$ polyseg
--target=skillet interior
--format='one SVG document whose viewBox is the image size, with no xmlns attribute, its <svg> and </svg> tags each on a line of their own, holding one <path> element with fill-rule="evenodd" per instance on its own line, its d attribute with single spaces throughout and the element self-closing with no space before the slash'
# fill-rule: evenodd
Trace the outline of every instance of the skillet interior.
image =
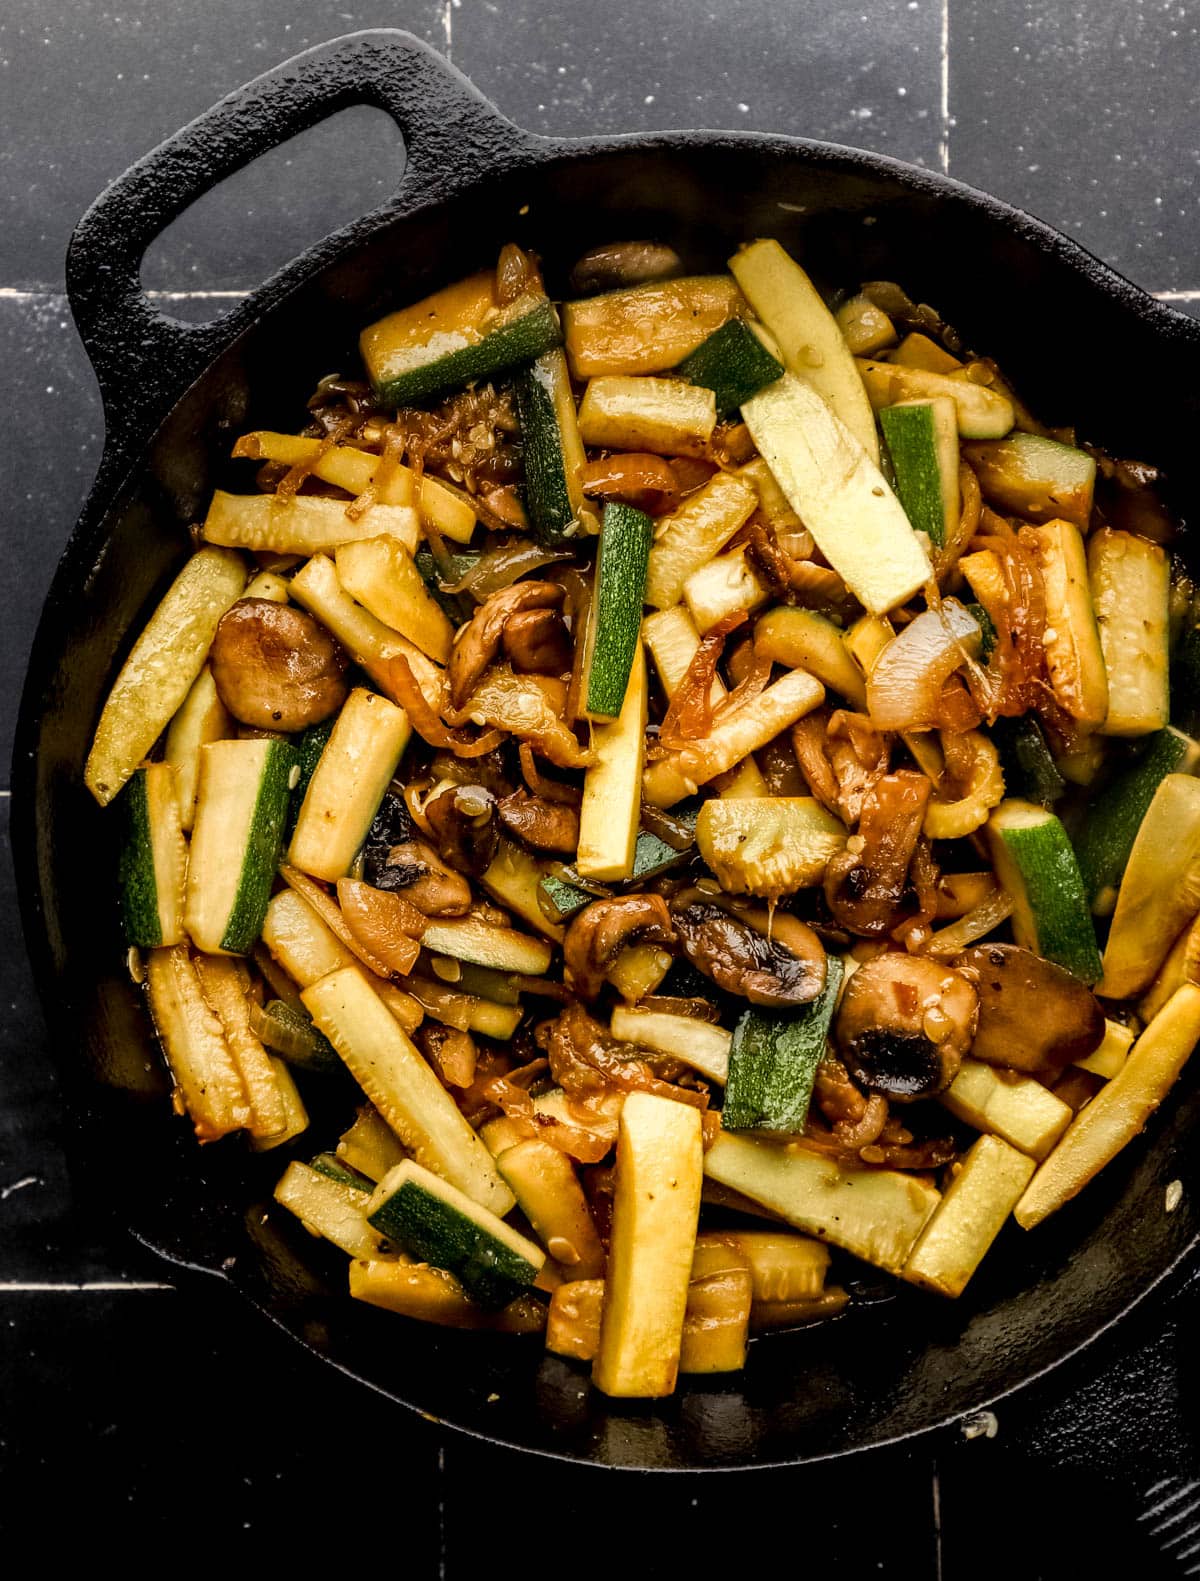
<svg viewBox="0 0 1200 1581">
<path fill-rule="evenodd" d="M 1200 406 L 1190 370 L 1199 337 L 1195 328 L 1011 212 L 890 164 L 782 140 L 693 135 L 527 155 L 525 167 L 415 215 L 391 221 L 274 305 L 221 356 L 176 407 L 101 518 L 68 552 L 35 652 L 17 747 L 15 829 L 26 920 L 61 1065 L 75 1081 L 80 1193 L 169 1257 L 218 1271 L 315 1352 L 398 1400 L 460 1428 L 518 1446 L 624 1467 L 739 1466 L 817 1459 L 927 1429 L 986 1403 L 1049 1367 L 1097 1333 L 1163 1276 L 1196 1239 L 1200 1165 L 1185 1144 L 1200 1114 L 1200 1071 L 1190 1070 L 1148 1132 L 1073 1205 L 1031 1235 L 1011 1225 L 962 1300 L 951 1304 L 907 1290 L 827 1326 L 755 1342 L 747 1372 L 721 1384 L 698 1380 L 658 1406 L 613 1407 L 586 1391 L 585 1375 L 532 1342 L 420 1329 L 346 1299 L 343 1262 L 264 1206 L 282 1163 L 224 1147 L 200 1150 L 167 1110 L 162 1070 L 123 960 L 113 903 L 114 820 L 95 809 L 79 778 L 94 722 L 116 666 L 186 551 L 185 526 L 199 516 L 210 489 L 228 479 L 231 436 L 247 426 L 294 428 L 317 376 L 350 366 L 356 330 L 379 311 L 493 259 L 497 240 L 513 237 L 541 251 L 553 292 L 574 256 L 593 241 L 648 233 L 677 246 L 692 267 L 718 266 L 740 238 L 775 234 L 828 284 L 891 276 L 940 309 L 977 349 L 996 355 L 1033 407 L 1050 420 L 1075 421 L 1084 435 L 1188 476 Z M 311 1089 L 315 1144 L 329 1142 L 348 1118 L 353 1096 L 344 1088 L 323 1105 Z M 1164 1213 L 1164 1188 L 1178 1178 L 1185 1189 L 1177 1212 Z"/>
</svg>

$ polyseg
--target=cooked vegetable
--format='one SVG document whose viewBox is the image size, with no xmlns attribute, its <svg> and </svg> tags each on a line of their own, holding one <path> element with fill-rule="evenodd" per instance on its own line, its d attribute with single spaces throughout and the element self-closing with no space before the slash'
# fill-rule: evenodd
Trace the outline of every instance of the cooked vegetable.
<svg viewBox="0 0 1200 1581">
<path fill-rule="evenodd" d="M 978 1131 L 996 1135 L 1035 1160 L 1045 1158 L 1072 1119 L 1072 1110 L 1040 1081 L 970 1059 L 965 1059 L 953 1081 L 939 1096 L 939 1101 L 955 1116 Z"/>
<path fill-rule="evenodd" d="M 366 1206 L 367 1223 L 421 1261 L 454 1273 L 471 1299 L 487 1310 L 502 1308 L 533 1284 L 546 1257 L 539 1247 L 504 1223 L 496 1214 L 410 1158 L 397 1165 L 378 1183 Z"/>
<path fill-rule="evenodd" d="M 517 375 L 515 391 L 523 438 L 527 510 L 534 530 L 541 542 L 550 546 L 595 530 L 594 518 L 585 500 L 581 477 L 586 461 L 565 353 L 558 347 L 545 353 Z"/>
<path fill-rule="evenodd" d="M 525 1293 L 498 1312 L 487 1311 L 471 1301 L 459 1281 L 441 1268 L 375 1258 L 368 1260 L 355 1260 L 350 1263 L 349 1293 L 352 1298 L 418 1320 L 442 1326 L 473 1330 L 484 1329 L 513 1334 L 538 1333 L 545 1327 L 546 1311 L 543 1303 Z"/>
<path fill-rule="evenodd" d="M 109 694 L 96 731 L 84 773 L 85 784 L 99 803 L 105 806 L 120 791 L 187 696 L 203 666 L 217 626 L 223 614 L 240 595 L 245 583 L 245 568 L 239 556 L 207 548 L 190 557 L 136 641 Z"/>
<path fill-rule="evenodd" d="M 730 1047 L 725 1102 L 721 1113 L 724 1131 L 755 1129 L 802 1134 L 808 1113 L 817 1066 L 825 1057 L 829 1029 L 842 985 L 844 968 L 839 957 L 829 957 L 824 986 L 818 998 L 794 1012 L 769 1014 L 759 1010 L 746 1010 L 736 1025 Z"/>
<path fill-rule="evenodd" d="M 879 452 L 874 420 L 853 360 L 838 325 L 805 272 L 775 240 L 758 240 L 743 248 L 730 261 L 730 269 L 750 304 L 777 343 L 790 374 L 806 381 L 874 462 L 878 461 Z"/>
<path fill-rule="evenodd" d="M 274 1200 L 297 1216 L 312 1233 L 319 1235 L 353 1258 L 371 1259 L 388 1257 L 387 1241 L 367 1223 L 364 1211 L 369 1199 L 368 1192 L 329 1177 L 317 1169 L 298 1161 L 292 1161 L 274 1190 Z"/>
<path fill-rule="evenodd" d="M 726 892 L 776 899 L 822 882 L 829 859 L 846 847 L 846 829 L 812 797 L 762 797 L 746 800 L 711 799 L 703 804 L 697 822 L 697 841 L 701 854 Z"/>
<path fill-rule="evenodd" d="M 130 945 L 146 948 L 176 945 L 185 940 L 183 915 L 188 852 L 181 826 L 178 772 L 168 763 L 155 763 L 136 770 L 122 797 L 126 821 L 126 832 L 118 869 L 124 935 Z"/>
<path fill-rule="evenodd" d="M 932 575 L 928 557 L 901 506 L 860 441 L 804 380 L 789 374 L 744 403 L 743 418 L 777 481 L 834 570 L 870 612 L 881 614 L 908 600 Z"/>
<path fill-rule="evenodd" d="M 964 449 L 964 456 L 977 475 L 985 499 L 998 510 L 1015 514 L 1027 521 L 1037 524 L 1064 519 L 1086 533 L 1090 522 L 1096 471 L 1095 459 L 1086 452 L 1033 433 L 1016 430 L 1003 439 L 968 444 Z"/>
<path fill-rule="evenodd" d="M 737 1247 L 717 1237 L 703 1236 L 696 1240 L 681 1339 L 679 1370 L 687 1375 L 738 1371 L 745 1366 L 752 1301 L 752 1276 L 748 1260 Z"/>
<path fill-rule="evenodd" d="M 307 1082 L 339 1150 L 282 1166 L 277 1201 L 349 1257 L 352 1298 L 445 1327 L 545 1335 L 614 1396 L 663 1396 L 681 1371 L 720 1373 L 745 1365 L 748 1335 L 829 1319 L 847 1307 L 847 1287 L 825 1287 L 830 1244 L 946 1297 L 961 1293 L 1012 1206 L 1030 1224 L 1067 1199 L 1138 1130 L 1200 1033 L 1200 745 L 1167 724 L 1169 643 L 1178 726 L 1195 724 L 1200 652 L 1192 578 L 1164 552 L 1180 526 L 1160 499 L 1158 470 L 1038 421 L 989 357 L 970 354 L 956 329 L 887 280 L 839 290 L 837 318 L 777 241 L 743 246 L 726 275 L 681 277 L 681 258 L 656 242 L 605 242 L 557 277 L 600 295 L 565 305 L 565 345 L 533 255 L 505 244 L 493 270 L 450 285 L 363 332 L 372 392 L 351 367 L 322 379 L 291 433 L 243 433 L 232 454 L 259 464 L 248 494 L 213 494 L 202 533 L 255 554 L 194 553 L 134 647 L 101 720 L 85 779 L 102 803 L 127 784 L 120 904 L 176 1093 L 202 1141 L 245 1130 L 253 1153 L 286 1147 L 308 1129 Z M 1092 916 L 1113 913 L 1102 963 Z"/>
<path fill-rule="evenodd" d="M 380 320 L 363 331 L 359 347 L 380 403 L 391 408 L 425 402 L 431 397 L 469 381 L 487 379 L 505 369 L 537 357 L 560 343 L 562 336 L 556 312 L 543 295 L 532 289 L 503 304 L 498 299 L 495 271 L 486 271 L 461 281 Z"/>
<path fill-rule="evenodd" d="M 904 1278 L 952 1297 L 961 1294 L 1028 1184 L 1036 1166 L 1033 1160 L 993 1135 L 983 1135 L 975 1142 L 901 1271 Z"/>
<path fill-rule="evenodd" d="M 1164 549 L 1132 534 L 1101 528 L 1088 540 L 1087 559 L 1091 594 L 1108 683 L 1108 710 L 1102 729 L 1107 735 L 1138 736 L 1165 727 L 1169 720 L 1168 669 L 1170 566 Z"/>
<path fill-rule="evenodd" d="M 332 1043 L 378 1111 L 419 1163 L 435 1169 L 482 1206 L 504 1215 L 513 1207 L 513 1196 L 496 1171 L 488 1152 L 439 1081 L 356 966 L 335 971 L 307 988 L 301 996 L 316 1025 Z"/>
<path fill-rule="evenodd" d="M 921 613 L 881 650 L 872 664 L 867 684 L 867 707 L 873 723 L 880 730 L 908 731 L 929 728 L 941 719 L 942 688 L 951 675 L 980 652 L 981 632 L 976 618 L 955 599 L 947 598 L 938 607 Z"/>
<path fill-rule="evenodd" d="M 1048 670 L 1056 698 L 1065 711 L 1083 726 L 1100 727 L 1105 723 L 1110 703 L 1105 659 L 1090 593 L 1084 544 L 1078 529 L 1068 522 L 1055 522 L 1029 530 L 1045 588 L 1046 624 L 1043 639 Z"/>
<path fill-rule="evenodd" d="M 613 1036 L 658 1053 L 670 1055 L 684 1061 L 709 1079 L 724 1086 L 727 1076 L 732 1035 L 723 1028 L 693 1017 L 658 1011 L 617 1007 L 612 1013 L 611 1028 Z"/>
<path fill-rule="evenodd" d="M 736 284 L 725 275 L 684 278 L 658 282 L 566 304 L 563 315 L 567 354 L 573 376 L 580 380 L 599 375 L 634 375 L 658 373 L 672 368 L 699 347 L 721 324 L 745 309 Z"/>
<path fill-rule="evenodd" d="M 1013 1211 L 1018 1223 L 1029 1230 L 1076 1195 L 1125 1145 L 1138 1135 L 1171 1088 L 1200 1037 L 1200 987 L 1189 982 L 1181 986 L 1137 1040 L 1122 1068 L 1078 1114 L 1057 1146 L 1039 1169 Z"/>
<path fill-rule="evenodd" d="M 331 551 L 341 544 L 387 533 L 411 551 L 416 549 L 420 529 L 419 518 L 414 507 L 376 504 L 360 515 L 351 515 L 346 502 L 313 495 L 298 495 L 285 499 L 269 495 L 236 495 L 216 490 L 201 530 L 206 542 L 231 549 L 305 555 Z"/>
<path fill-rule="evenodd" d="M 894 1272 L 901 1270 L 921 1231 L 941 1198 L 927 1178 L 888 1170 L 843 1167 L 828 1156 L 805 1149 L 801 1142 L 785 1145 L 722 1133 L 704 1156 L 705 1175 L 768 1208 L 800 1230 L 841 1247 L 868 1262 Z"/>
<path fill-rule="evenodd" d="M 1078 865 L 1062 825 L 1052 812 L 1023 801 L 1007 800 L 992 813 L 987 826 L 989 844 L 998 879 L 1014 904 L 1013 929 L 1017 943 L 1072 972 L 1088 985 L 1100 977 L 1100 957 Z"/>
<path fill-rule="evenodd" d="M 700 1114 L 695 1108 L 644 1092 L 632 1092 L 621 1108 L 612 1227 L 599 1348 L 592 1373 L 595 1386 L 610 1396 L 657 1397 L 669 1394 L 675 1386 L 697 1229 L 703 1161 Z"/>
<path fill-rule="evenodd" d="M 625 504 L 609 503 L 602 518 L 594 587 L 594 600 L 585 667 L 585 707 L 591 719 L 613 719 L 620 713 L 629 686 L 631 670 L 640 639 L 641 617 L 653 525 L 647 515 Z"/>
<path fill-rule="evenodd" d="M 593 730 L 594 763 L 585 773 L 576 866 L 582 877 L 598 880 L 619 879 L 631 875 L 637 837 L 645 751 L 644 734 L 648 708 L 645 660 L 639 646 L 632 655 L 628 684 L 618 717 L 612 723 L 596 725 Z"/>
<path fill-rule="evenodd" d="M 338 546 L 335 558 L 338 579 L 345 591 L 392 630 L 400 633 L 433 659 L 444 664 L 449 659 L 454 627 L 427 589 L 409 550 L 396 539 L 382 536 Z"/>
<path fill-rule="evenodd" d="M 696 793 L 699 787 L 739 763 L 746 756 L 766 744 L 822 702 L 825 692 L 819 683 L 805 672 L 798 670 L 784 676 L 761 692 L 751 703 L 730 709 L 716 718 L 709 734 L 647 766 L 642 787 L 643 798 L 654 806 L 668 808 Z"/>
<path fill-rule="evenodd" d="M 1164 779 L 1170 774 L 1191 775 L 1200 767 L 1200 745 L 1170 726 L 1150 737 L 1140 755 L 1116 776 L 1089 806 L 1087 817 L 1075 838 L 1075 849 L 1085 889 L 1093 910 L 1100 915 L 1111 914 L 1131 850 L 1152 801 Z"/>
<path fill-rule="evenodd" d="M 1200 908 L 1200 779 L 1174 772 L 1162 778 L 1138 829 L 1122 879 L 1103 960 L 1103 977 L 1098 989 L 1108 999 L 1132 997 L 1146 988 L 1161 965 L 1178 933 Z"/>
<path fill-rule="evenodd" d="M 655 525 L 654 541 L 650 549 L 645 586 L 645 602 L 665 612 L 678 603 L 689 577 L 704 567 L 745 523 L 758 505 L 754 488 L 735 474 L 717 471 L 709 481 L 685 499 L 675 510 L 660 518 Z"/>
<path fill-rule="evenodd" d="M 165 761 L 175 768 L 182 829 L 186 834 L 193 826 L 199 770 L 200 747 L 235 734 L 235 726 L 219 696 L 210 667 L 204 666 L 168 727 L 164 753 Z"/>
<path fill-rule="evenodd" d="M 713 391 L 662 378 L 602 376 L 590 380 L 579 408 L 579 429 L 586 445 L 622 451 L 646 451 L 671 455 L 702 456 L 716 424 L 716 406 Z"/>
<path fill-rule="evenodd" d="M 849 979 L 837 1013 L 836 1041 L 854 1078 L 868 1091 L 881 1094 L 893 1102 L 909 1102 L 943 1092 L 954 1079 L 974 1037 L 979 1017 L 978 993 L 966 976 L 955 969 L 918 956 L 890 952 L 860 966 Z"/>
<path fill-rule="evenodd" d="M 755 626 L 755 649 L 767 658 L 791 668 L 806 669 L 829 690 L 839 694 L 856 708 L 865 709 L 867 696 L 861 673 L 847 650 L 844 632 L 825 617 L 813 611 L 799 608 L 777 607 L 761 616 Z"/>
<path fill-rule="evenodd" d="M 960 519 L 959 454 L 956 407 L 948 396 L 936 396 L 929 399 L 904 402 L 880 409 L 879 419 L 896 478 L 896 490 L 913 527 L 926 534 L 934 545 L 941 548 L 951 540 Z"/>
<path fill-rule="evenodd" d="M 1028 1072 L 1048 1071 L 1088 1056 L 1104 1039 L 1104 1015 L 1094 995 L 1076 975 L 1029 950 L 1000 942 L 970 948 L 953 963 L 974 985 L 979 1001 L 978 1026 L 970 1049 L 973 1059 Z"/>
<path fill-rule="evenodd" d="M 312 475 L 357 496 L 367 494 L 383 505 L 416 506 L 422 519 L 434 526 L 442 536 L 464 544 L 470 540 L 477 518 L 470 499 L 426 472 L 420 476 L 390 456 L 386 465 L 379 455 L 344 444 L 330 445 L 323 439 L 260 431 L 242 436 L 234 447 L 234 456 L 282 463 L 290 467 L 311 467 Z M 375 483 L 377 469 L 384 481 Z"/>
<path fill-rule="evenodd" d="M 147 958 L 146 977 L 150 1012 L 175 1084 L 176 1112 L 187 1112 L 200 1143 L 214 1141 L 251 1123 L 251 1111 L 235 1061 L 226 1043 L 220 1022 L 202 994 L 191 954 L 185 944 L 151 951 Z"/>
<path fill-rule="evenodd" d="M 332 882 L 348 872 L 377 812 L 385 790 L 394 775 L 412 732 L 407 714 L 377 694 L 357 687 L 347 699 L 309 782 L 289 847 L 289 863 L 318 878 Z"/>
<path fill-rule="evenodd" d="M 1005 397 L 987 387 L 952 375 L 895 363 L 867 360 L 859 361 L 858 367 L 870 402 L 876 411 L 905 402 L 949 397 L 955 404 L 958 432 L 964 438 L 983 439 L 1004 437 L 1013 428 L 1014 408 Z"/>
<path fill-rule="evenodd" d="M 213 953 L 247 954 L 260 936 L 283 839 L 295 753 L 285 742 L 269 739 L 212 742 L 201 749 L 198 800 L 188 862 L 185 926 L 198 948 Z"/>
<path fill-rule="evenodd" d="M 718 415 L 724 417 L 737 410 L 745 400 L 782 375 L 784 368 L 758 331 L 744 320 L 736 318 L 728 321 L 718 329 L 678 366 L 676 372 L 694 384 L 711 389 L 715 396 Z"/>
</svg>

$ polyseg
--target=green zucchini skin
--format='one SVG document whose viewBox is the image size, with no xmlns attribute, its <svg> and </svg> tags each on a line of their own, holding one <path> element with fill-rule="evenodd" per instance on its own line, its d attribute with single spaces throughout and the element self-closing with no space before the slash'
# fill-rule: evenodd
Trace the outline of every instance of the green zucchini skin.
<svg viewBox="0 0 1200 1581">
<path fill-rule="evenodd" d="M 525 500 L 528 518 L 538 540 L 545 545 L 558 545 L 580 533 L 580 523 L 571 501 L 562 436 L 549 381 L 554 376 L 547 366 L 550 358 L 541 358 L 518 371 L 514 381 L 514 392 L 522 436 L 525 480 Z"/>
<path fill-rule="evenodd" d="M 715 393 L 718 416 L 723 418 L 739 409 L 742 403 L 783 375 L 785 368 L 767 349 L 745 322 L 739 318 L 731 318 L 711 335 L 674 370 L 693 384 L 712 389 Z"/>
<path fill-rule="evenodd" d="M 308 727 L 295 745 L 296 763 L 299 769 L 299 777 L 291 792 L 286 827 L 286 832 L 289 839 L 294 829 L 310 781 L 334 726 L 336 716 L 318 724 Z"/>
<path fill-rule="evenodd" d="M 808 1115 L 817 1067 L 825 1056 L 827 1036 L 845 971 L 840 957 L 828 956 L 826 982 L 820 995 L 811 1003 L 791 1012 L 771 1013 L 756 1008 L 745 1011 L 733 1033 L 721 1127 L 728 1130 L 759 1129 L 791 1133 L 802 1132 Z"/>
<path fill-rule="evenodd" d="M 899 406 L 882 407 L 878 416 L 895 474 L 897 494 L 914 529 L 926 533 L 933 544 L 942 547 L 945 539 L 945 521 L 941 483 L 933 437 L 932 420 L 928 406 Z"/>
<path fill-rule="evenodd" d="M 1047 807 L 1051 806 L 1065 793 L 1066 783 L 1059 772 L 1038 722 L 1030 714 L 1015 718 L 999 717 L 991 728 L 992 737 L 1000 753 L 1007 794 Z M 976 613 L 976 606 L 968 606 Z"/>
<path fill-rule="evenodd" d="M 247 954 L 261 934 L 272 887 L 282 852 L 291 795 L 290 777 L 296 762 L 295 749 L 286 741 L 271 742 L 271 750 L 259 782 L 259 789 L 243 859 L 237 897 L 221 941 L 221 948 L 236 954 Z"/>
<path fill-rule="evenodd" d="M 476 343 L 434 358 L 376 386 L 376 393 L 384 406 L 397 407 L 421 404 L 475 380 L 487 379 L 516 365 L 531 361 L 562 342 L 562 330 L 553 305 L 547 300 L 512 322 L 497 327 Z"/>
<path fill-rule="evenodd" d="M 986 663 L 995 647 L 997 639 L 996 629 L 989 615 L 982 605 L 973 601 L 965 606 L 970 614 L 976 619 L 981 631 L 980 661 Z"/>
<path fill-rule="evenodd" d="M 162 945 L 162 933 L 146 785 L 144 770 L 136 770 L 121 795 L 126 824 L 119 861 L 118 874 L 121 919 L 126 943 L 141 948 L 153 948 Z"/>
<path fill-rule="evenodd" d="M 252 1029 L 267 1048 L 291 1065 L 325 1074 L 342 1073 L 344 1067 L 334 1048 L 306 1015 L 276 998 L 268 1002 L 261 1010 L 251 1009 Z"/>
<path fill-rule="evenodd" d="M 447 593 L 442 587 L 437 565 L 429 548 L 420 547 L 414 557 L 417 568 L 426 586 L 442 610 L 456 626 L 469 619 L 476 605 L 468 595 Z M 461 580 L 478 562 L 481 557 L 481 551 L 467 551 L 456 553 L 450 553 L 448 557 L 454 580 Z"/>
<path fill-rule="evenodd" d="M 497 1311 L 530 1287 L 538 1271 L 529 1262 L 488 1232 L 487 1228 L 411 1179 L 407 1180 L 367 1217 L 372 1227 L 422 1261 L 454 1272 L 471 1298 L 486 1309 Z"/>
<path fill-rule="evenodd" d="M 1060 965 L 1091 986 L 1102 976 L 1102 963 L 1084 887 L 1074 851 L 1059 818 L 1047 811 L 1044 822 L 1036 827 L 1006 830 L 1002 838 L 1021 873 L 1037 934 L 1036 951 L 1046 959 Z"/>
<path fill-rule="evenodd" d="M 1074 845 L 1087 899 L 1091 908 L 1112 909 L 1105 903 L 1114 898 L 1142 821 L 1162 780 L 1170 773 L 1190 772 L 1186 761 L 1195 756 L 1195 744 L 1184 734 L 1168 727 L 1151 735 L 1137 759 L 1114 778 L 1100 796 L 1090 805 Z"/>
<path fill-rule="evenodd" d="M 546 874 L 539 880 L 540 904 L 552 921 L 563 923 L 568 922 L 597 897 L 553 874 Z"/>
<path fill-rule="evenodd" d="M 621 883 L 626 885 L 658 876 L 690 860 L 693 853 L 692 847 L 680 851 L 649 831 L 641 829 L 636 840 L 631 877 Z M 567 922 L 592 901 L 600 897 L 571 882 L 569 877 L 547 874 L 538 881 L 553 921 Z M 694 828 L 699 809 L 698 803 L 672 808 L 672 816 Z M 572 869 L 563 870 L 569 875 Z"/>
<path fill-rule="evenodd" d="M 322 1153 L 312 1159 L 309 1166 L 313 1170 L 338 1183 L 363 1192 L 366 1198 L 374 1191 L 374 1183 L 342 1163 L 334 1154 Z"/>
<path fill-rule="evenodd" d="M 597 716 L 614 718 L 621 713 L 635 651 L 641 639 L 641 619 L 653 526 L 650 517 L 630 505 L 611 501 L 603 512 L 596 576 L 594 641 L 587 691 L 586 711 Z"/>
</svg>

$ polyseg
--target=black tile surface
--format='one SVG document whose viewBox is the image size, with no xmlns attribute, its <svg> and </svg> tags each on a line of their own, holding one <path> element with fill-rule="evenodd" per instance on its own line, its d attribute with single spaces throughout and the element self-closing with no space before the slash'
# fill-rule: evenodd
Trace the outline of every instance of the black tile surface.
<svg viewBox="0 0 1200 1581">
<path fill-rule="evenodd" d="M 1039 0 L 952 0 L 950 18 L 951 172 L 1045 217 L 1150 289 L 1195 288 L 1200 282 L 1197 176 L 1200 172 L 1200 128 L 1195 85 L 1200 66 L 1200 15 L 1181 0 L 1071 0 L 1056 5 Z"/>
<path fill-rule="evenodd" d="M 1117 1345 L 1105 1355 L 1133 1389 L 1107 1420 L 1104 1446 L 1053 1438 L 1049 1457 L 1029 1462 L 1020 1450 L 1043 1417 L 1042 1397 L 1000 1413 L 996 1440 L 950 1441 L 816 1471 L 649 1481 L 521 1463 L 440 1435 L 291 1350 L 259 1318 L 202 1281 L 171 1289 L 177 1276 L 73 1199 L 59 1103 L 17 928 L 7 847 L 8 800 L 0 793 L 0 1388 L 0 1535 L 37 1535 L 39 1491 L 68 1485 L 78 1525 L 94 1543 L 196 1538 L 195 1512 L 178 1498 L 182 1478 L 204 1488 L 205 1535 L 214 1552 L 306 1557 L 318 1543 L 362 1538 L 418 1578 L 566 1565 L 572 1575 L 672 1575 L 710 1565 L 719 1539 L 732 1534 L 743 1567 L 810 1569 L 827 1578 L 1034 1575 L 1165 1573 L 1146 1534 L 1176 1535 L 1177 1574 L 1193 1562 L 1187 1456 L 1157 1496 L 1166 1510 L 1140 1522 L 1118 1452 L 1142 1395 L 1160 1385 Z M 985 5 L 982 0 L 747 0 L 683 7 L 664 0 L 460 0 L 323 8 L 311 0 L 212 0 L 202 7 L 11 0 L 0 12 L 0 339 L 9 409 L 0 456 L 0 528 L 9 597 L 0 632 L 0 792 L 7 789 L 11 729 L 24 659 L 42 596 L 100 454 L 99 402 L 60 293 L 64 244 L 83 207 L 133 158 L 248 77 L 324 37 L 366 25 L 405 26 L 440 46 L 520 124 L 575 135 L 694 124 L 773 129 L 850 142 L 950 171 L 1031 207 L 1188 311 L 1200 311 L 1193 189 L 1200 146 L 1193 83 L 1200 61 L 1196 18 L 1182 0 Z M 170 313 L 207 317 L 315 236 L 381 199 L 394 179 L 395 140 L 370 112 L 355 112 L 266 159 L 185 216 L 147 260 L 144 277 Z M 1090 1408 L 1086 1366 L 1051 1390 L 1044 1414 Z M 1200 1396 L 1182 1344 L 1180 1413 L 1200 1420 Z M 387 1498 L 364 1498 L 361 1452 L 391 1476 Z M 516 1511 L 537 1507 L 536 1536 L 517 1533 Z"/>
</svg>

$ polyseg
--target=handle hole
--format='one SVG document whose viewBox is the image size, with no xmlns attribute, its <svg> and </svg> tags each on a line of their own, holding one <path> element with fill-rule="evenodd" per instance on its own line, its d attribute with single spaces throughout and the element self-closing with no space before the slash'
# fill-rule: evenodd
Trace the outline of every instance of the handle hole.
<svg viewBox="0 0 1200 1581">
<path fill-rule="evenodd" d="M 215 320 L 254 287 L 331 232 L 378 207 L 394 193 L 404 167 L 404 145 L 395 121 L 382 110 L 354 105 L 268 151 L 189 205 L 149 246 L 140 269 L 142 287 L 165 315 L 197 324 Z"/>
</svg>

